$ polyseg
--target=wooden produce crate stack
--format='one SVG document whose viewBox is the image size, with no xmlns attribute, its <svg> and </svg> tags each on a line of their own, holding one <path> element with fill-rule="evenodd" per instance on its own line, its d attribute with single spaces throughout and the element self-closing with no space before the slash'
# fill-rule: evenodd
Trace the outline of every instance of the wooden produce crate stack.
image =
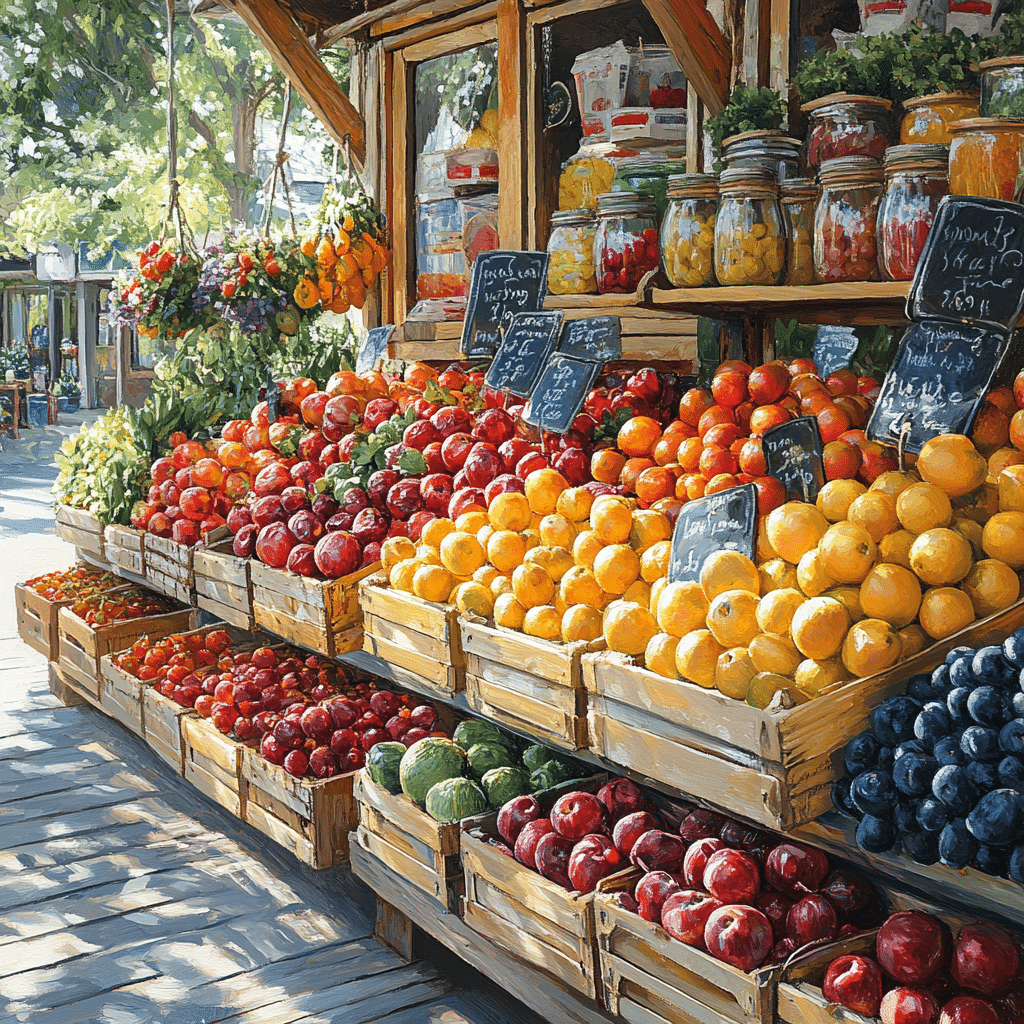
<svg viewBox="0 0 1024 1024">
<path fill-rule="evenodd" d="M 193 592 L 193 559 L 194 549 L 170 539 L 148 533 L 144 534 L 144 563 L 147 583 L 154 589 L 183 603 L 194 603 Z"/>
<path fill-rule="evenodd" d="M 212 800 L 236 816 L 244 819 L 245 798 L 241 778 L 242 753 L 245 745 L 219 732 L 210 721 L 196 714 L 179 716 L 183 749 L 183 774 L 185 779 Z"/>
<path fill-rule="evenodd" d="M 683 680 L 669 679 L 635 665 L 626 657 L 609 653 L 584 656 L 583 673 L 588 695 L 589 746 L 595 754 L 769 828 L 786 831 L 809 822 L 831 809 L 831 785 L 841 772 L 839 762 L 844 744 L 868 727 L 868 713 L 886 698 L 905 692 L 908 677 L 933 669 L 956 645 L 977 646 L 1000 641 L 1024 622 L 1024 602 L 1020 602 L 932 645 L 882 673 L 833 686 L 806 703 L 790 708 L 770 706 L 762 710 Z"/>
<path fill-rule="evenodd" d="M 396 679 L 410 689 L 427 692 L 448 699 L 465 688 L 465 659 L 461 644 L 457 609 L 426 601 L 389 587 L 385 576 L 377 575 L 366 579 L 360 585 L 360 604 L 363 610 L 365 636 L 363 650 L 388 662 Z"/>
<path fill-rule="evenodd" d="M 359 582 L 378 570 L 379 564 L 368 566 L 347 577 L 324 581 L 311 579 L 252 560 L 250 566 L 255 624 L 301 647 L 332 657 L 360 649 L 363 644 L 363 618 L 358 599 Z"/>
<path fill-rule="evenodd" d="M 106 559 L 115 571 L 123 571 L 139 577 L 144 576 L 144 550 L 145 532 L 132 527 L 111 524 L 104 527 L 104 551 Z"/>
<path fill-rule="evenodd" d="M 95 515 L 83 509 L 78 509 L 62 504 L 57 504 L 55 512 L 55 532 L 57 537 L 73 545 L 83 554 L 94 560 L 101 562 L 105 560 L 104 547 L 104 529 Z"/>
<path fill-rule="evenodd" d="M 253 590 L 250 569 L 251 562 L 233 554 L 230 538 L 206 547 L 201 546 L 194 549 L 193 562 L 194 588 L 198 607 L 239 628 L 252 631 L 256 625 L 253 604 Z"/>
<path fill-rule="evenodd" d="M 392 794 L 372 781 L 364 768 L 356 774 L 352 790 L 358 807 L 358 827 L 351 837 L 360 849 L 410 884 L 415 886 L 453 913 L 457 913 L 465 885 L 460 860 L 460 824 L 437 822 L 404 794 Z"/>
<path fill-rule="evenodd" d="M 498 723 L 532 736 L 540 742 L 572 750 L 584 748 L 587 742 L 586 693 L 583 687 L 581 656 L 604 649 L 604 640 L 559 643 L 532 637 L 514 630 L 498 628 L 474 616 L 464 616 L 459 620 L 460 640 L 465 660 L 465 685 L 467 702 L 473 711 Z"/>
</svg>

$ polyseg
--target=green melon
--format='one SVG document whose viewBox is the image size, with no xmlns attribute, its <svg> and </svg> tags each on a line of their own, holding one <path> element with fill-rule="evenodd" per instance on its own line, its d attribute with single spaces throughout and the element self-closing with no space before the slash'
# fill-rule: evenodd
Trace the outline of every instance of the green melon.
<svg viewBox="0 0 1024 1024">
<path fill-rule="evenodd" d="M 530 792 L 530 775 L 525 769 L 509 766 L 505 766 L 492 769 L 484 774 L 481 781 L 482 787 L 487 795 L 490 806 L 497 809 L 513 798 Z"/>
<path fill-rule="evenodd" d="M 508 747 L 507 738 L 504 733 L 490 722 L 472 719 L 468 719 L 460 723 L 455 729 L 452 737 L 453 741 L 467 751 L 474 745 L 480 743 L 498 743 Z"/>
<path fill-rule="evenodd" d="M 435 819 L 442 822 L 451 822 L 487 811 L 487 798 L 484 792 L 477 784 L 466 778 L 456 777 L 441 781 L 432 786 L 426 795 L 425 810 Z"/>
<path fill-rule="evenodd" d="M 401 759 L 399 772 L 401 789 L 422 808 L 428 792 L 436 783 L 461 775 L 466 766 L 466 756 L 462 749 L 450 740 L 442 737 L 427 736 L 411 745 Z"/>
<path fill-rule="evenodd" d="M 549 761 L 555 756 L 553 751 L 541 745 L 534 744 L 526 748 L 522 755 L 522 760 L 528 771 L 533 772 Z"/>
<path fill-rule="evenodd" d="M 487 772 L 495 768 L 511 766 L 513 759 L 511 754 L 505 746 L 500 744 L 481 742 L 473 745 L 467 752 L 467 758 L 471 772 L 476 778 L 480 778 Z"/>
<path fill-rule="evenodd" d="M 401 784 L 399 771 L 400 763 L 407 750 L 404 744 L 397 742 L 379 742 L 373 746 L 367 755 L 365 765 L 372 781 L 385 788 L 394 795 L 401 791 Z"/>
</svg>

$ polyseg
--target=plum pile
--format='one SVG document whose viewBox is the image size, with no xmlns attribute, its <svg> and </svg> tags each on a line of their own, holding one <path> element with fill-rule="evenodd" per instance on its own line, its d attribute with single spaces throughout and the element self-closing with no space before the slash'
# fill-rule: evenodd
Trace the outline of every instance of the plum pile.
<svg viewBox="0 0 1024 1024">
<path fill-rule="evenodd" d="M 911 677 L 906 694 L 887 699 L 870 713 L 871 728 L 850 740 L 843 752 L 846 775 L 833 786 L 832 801 L 839 811 L 858 819 L 856 836 L 859 847 L 873 853 L 900 849 L 916 862 L 927 865 L 938 862 L 958 870 L 971 866 L 985 873 L 1024 882 L 1024 707 L 1024 627 L 1011 634 L 1001 645 L 954 648 L 932 673 Z"/>
</svg>

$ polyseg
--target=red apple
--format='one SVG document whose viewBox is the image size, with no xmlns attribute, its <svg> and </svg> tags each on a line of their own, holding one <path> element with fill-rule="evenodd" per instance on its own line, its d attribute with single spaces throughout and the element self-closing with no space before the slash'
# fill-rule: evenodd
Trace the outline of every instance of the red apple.
<svg viewBox="0 0 1024 1024">
<path fill-rule="evenodd" d="M 362 426 L 367 430 L 372 432 L 379 425 L 399 411 L 398 406 L 395 402 L 387 398 L 376 398 L 368 402 L 363 412 L 363 421 Z"/>
<path fill-rule="evenodd" d="M 340 508 L 339 504 L 332 494 L 327 491 L 318 495 L 312 500 L 311 511 L 324 522 L 331 518 Z"/>
<path fill-rule="evenodd" d="M 818 891 L 828 872 L 829 868 L 827 856 L 819 850 L 792 843 L 783 843 L 778 845 L 769 853 L 765 866 L 765 882 L 778 891 L 796 898 L 805 894 Z"/>
<path fill-rule="evenodd" d="M 684 857 L 683 866 L 683 874 L 687 885 L 694 890 L 703 887 L 703 878 L 707 861 L 712 854 L 726 847 L 720 839 L 708 837 L 698 840 L 689 846 Z"/>
<path fill-rule="evenodd" d="M 625 816 L 647 808 L 648 804 L 647 796 L 641 788 L 631 780 L 626 778 L 618 778 L 610 781 L 598 791 L 597 797 L 606 807 L 610 820 L 613 825 Z"/>
<path fill-rule="evenodd" d="M 960 996 L 950 1000 L 943 1006 L 938 1019 L 938 1024 L 1006 1024 L 1000 1018 L 992 1004 L 984 1000 L 968 996 Z"/>
<path fill-rule="evenodd" d="M 352 522 L 350 531 L 361 546 L 381 542 L 387 537 L 390 521 L 388 516 L 375 508 L 370 507 L 363 509 L 357 513 Z"/>
<path fill-rule="evenodd" d="M 496 447 L 513 438 L 515 430 L 515 422 L 509 414 L 502 409 L 494 408 L 489 408 L 477 415 L 472 431 L 473 436 Z"/>
<path fill-rule="evenodd" d="M 562 795 L 557 799 L 550 812 L 550 819 L 553 829 L 564 838 L 575 842 L 587 835 L 606 832 L 606 813 L 603 805 L 593 794 L 577 791 L 573 791 Z"/>
<path fill-rule="evenodd" d="M 723 904 L 719 900 L 700 890 L 688 889 L 680 889 L 667 897 L 662 908 L 660 923 L 670 935 L 682 942 L 700 949 L 705 949 L 705 933 L 709 919 L 714 912 L 723 908 Z"/>
<path fill-rule="evenodd" d="M 454 492 L 446 515 L 454 521 L 464 512 L 475 506 L 486 510 L 486 502 L 482 490 L 475 488 L 464 488 Z"/>
<path fill-rule="evenodd" d="M 340 510 L 354 515 L 366 508 L 374 506 L 367 491 L 360 487 L 350 487 L 344 494 L 341 501 Z"/>
<path fill-rule="evenodd" d="M 741 970 L 749 971 L 760 965 L 766 959 L 774 943 L 771 923 L 761 912 L 750 906 L 740 905 L 725 905 L 714 910 L 708 919 L 705 927 L 704 940 L 707 950 L 712 956 Z"/>
<path fill-rule="evenodd" d="M 883 970 L 902 985 L 927 985 L 937 977 L 947 962 L 950 952 L 950 933 L 945 924 L 933 916 L 917 911 L 906 911 L 891 915 L 879 929 L 876 940 L 876 957 Z"/>
<path fill-rule="evenodd" d="M 315 548 L 312 544 L 298 543 L 289 552 L 286 563 L 286 568 L 297 575 L 309 578 L 319 578 L 320 573 L 315 560 Z"/>
<path fill-rule="evenodd" d="M 454 489 L 452 476 L 447 473 L 432 473 L 421 478 L 419 482 L 420 494 L 424 508 L 438 516 L 446 516 Z"/>
<path fill-rule="evenodd" d="M 300 486 L 291 486 L 284 489 L 280 496 L 281 506 L 290 516 L 299 511 L 310 508 L 310 502 L 305 489 Z"/>
<path fill-rule="evenodd" d="M 441 452 L 445 466 L 450 473 L 454 474 L 463 468 L 470 452 L 477 442 L 469 433 L 458 432 L 447 436 L 442 443 Z"/>
<path fill-rule="evenodd" d="M 999 996 L 1008 989 L 1016 976 L 1020 966 L 1020 948 L 1012 935 L 1001 927 L 990 923 L 976 922 L 964 926 L 959 933 L 953 953 L 951 968 L 954 979 L 963 988 L 989 996 Z"/>
<path fill-rule="evenodd" d="M 575 844 L 552 831 L 541 837 L 536 847 L 535 856 L 535 866 L 537 871 L 546 878 L 567 889 L 571 888 L 568 870 L 569 859 Z"/>
<path fill-rule="evenodd" d="M 786 934 L 800 946 L 819 940 L 834 941 L 838 931 L 838 919 L 835 909 L 825 897 L 812 893 L 795 902 L 786 915 Z"/>
<path fill-rule="evenodd" d="M 472 427 L 472 416 L 465 410 L 457 406 L 442 406 L 430 417 L 430 421 L 442 438 L 447 438 L 456 433 L 463 432 L 468 433 Z"/>
<path fill-rule="evenodd" d="M 342 436 L 352 432 L 362 419 L 362 409 L 359 400 L 352 395 L 340 394 L 332 397 L 325 403 L 322 423 L 325 427 L 329 422 L 342 429 Z"/>
<path fill-rule="evenodd" d="M 502 459 L 507 473 L 514 473 L 519 461 L 527 454 L 538 451 L 537 447 L 520 438 L 512 438 L 500 444 L 498 451 Z"/>
<path fill-rule="evenodd" d="M 580 839 L 574 846 L 569 859 L 568 873 L 573 889 L 582 893 L 592 892 L 601 879 L 620 869 L 624 865 L 621 856 L 615 848 L 610 838 L 605 835 L 589 834 Z"/>
<path fill-rule="evenodd" d="M 256 556 L 267 565 L 276 568 L 284 568 L 287 563 L 289 553 L 296 544 L 296 540 L 285 524 L 278 522 L 274 522 L 262 528 L 259 532 L 256 542 Z"/>
<path fill-rule="evenodd" d="M 770 921 L 777 941 L 787 937 L 786 926 L 786 917 L 793 904 L 793 900 L 786 896 L 766 888 L 757 898 L 755 902 L 755 907 L 763 912 Z"/>
<path fill-rule="evenodd" d="M 879 899 L 878 891 L 873 884 L 857 872 L 844 868 L 831 871 L 818 891 L 829 899 L 841 917 L 868 926 L 880 923 L 870 921 L 872 909 Z"/>
<path fill-rule="evenodd" d="M 332 515 L 325 523 L 325 530 L 329 533 L 341 531 L 351 531 L 353 525 L 357 514 L 342 510 Z"/>
<path fill-rule="evenodd" d="M 497 818 L 497 828 L 503 838 L 510 846 L 514 845 L 520 833 L 525 825 L 540 818 L 542 811 L 539 803 L 534 796 L 528 794 L 516 797 L 506 803 L 500 808 Z"/>
<path fill-rule="evenodd" d="M 273 494 L 279 494 L 287 487 L 291 485 L 291 477 L 289 471 L 283 464 L 274 462 L 266 466 L 257 474 L 253 483 L 253 490 L 259 498 Z"/>
<path fill-rule="evenodd" d="M 677 835 L 655 828 L 641 835 L 633 845 L 629 855 L 630 862 L 646 871 L 662 870 L 674 873 L 681 872 L 686 849 L 686 843 Z"/>
<path fill-rule="evenodd" d="M 503 468 L 501 460 L 494 445 L 483 442 L 477 442 L 470 450 L 461 468 L 466 476 L 467 485 L 480 488 L 484 488 L 501 473 Z"/>
<path fill-rule="evenodd" d="M 519 862 L 532 869 L 536 869 L 536 849 L 542 837 L 552 831 L 551 821 L 545 817 L 525 822 L 514 842 L 514 855 Z"/>
<path fill-rule="evenodd" d="M 548 458 L 538 451 L 528 453 L 518 462 L 515 470 L 517 477 L 525 481 L 530 473 L 538 469 L 547 468 L 549 465 Z"/>
<path fill-rule="evenodd" d="M 939 1004 L 927 989 L 912 987 L 898 987 L 889 991 L 882 997 L 879 1016 L 883 1024 L 936 1024 L 940 1011 Z"/>
<path fill-rule="evenodd" d="M 706 864 L 703 879 L 703 887 L 714 896 L 726 904 L 752 904 L 760 892 L 761 884 L 760 870 L 755 860 L 748 854 L 742 851 L 730 848 L 724 848 L 711 854 Z"/>
<path fill-rule="evenodd" d="M 553 467 L 558 470 L 571 486 L 581 486 L 592 479 L 590 469 L 590 459 L 583 449 L 578 447 L 571 447 L 560 453 L 553 463 Z"/>
<path fill-rule="evenodd" d="M 792 939 L 784 938 L 776 941 L 771 950 L 763 966 L 771 966 L 784 964 L 796 950 L 798 947 Z"/>
<path fill-rule="evenodd" d="M 315 544 L 325 531 L 323 523 L 311 510 L 304 509 L 295 512 L 288 521 L 288 529 L 300 544 Z"/>
<path fill-rule="evenodd" d="M 490 481 L 484 488 L 484 493 L 488 508 L 498 494 L 511 492 L 524 493 L 525 483 L 512 473 L 502 473 Z"/>
<path fill-rule="evenodd" d="M 720 838 L 720 833 L 727 820 L 724 816 L 716 812 L 699 807 L 684 818 L 679 827 L 679 832 L 682 838 L 689 844 L 704 838 Z"/>
<path fill-rule="evenodd" d="M 661 922 L 662 908 L 669 896 L 680 891 L 679 881 L 672 875 L 664 871 L 652 871 L 645 874 L 637 883 L 634 890 L 634 897 L 638 905 L 638 913 L 643 919 L 657 923 Z"/>
<path fill-rule="evenodd" d="M 822 982 L 822 993 L 829 1002 L 838 1004 L 869 1017 L 878 1017 L 882 997 L 883 979 L 878 963 L 869 957 L 856 954 L 847 954 L 839 957 L 829 964 Z"/>
<path fill-rule="evenodd" d="M 442 442 L 438 441 L 429 443 L 424 449 L 422 453 L 427 466 L 426 474 L 447 473 L 447 469 L 444 463 L 441 452 Z"/>
<path fill-rule="evenodd" d="M 362 564 L 362 553 L 359 543 L 352 534 L 342 531 L 327 533 L 317 542 L 314 555 L 317 566 L 324 575 L 332 579 L 352 575 Z"/>
<path fill-rule="evenodd" d="M 366 490 L 372 504 L 378 509 L 382 511 L 386 510 L 387 495 L 391 488 L 399 481 L 400 477 L 397 471 L 390 469 L 383 469 L 375 472 L 368 478 Z"/>
<path fill-rule="evenodd" d="M 409 538 L 415 541 L 419 540 L 425 527 L 430 522 L 439 517 L 434 513 L 425 509 L 412 514 L 406 524 Z"/>
<path fill-rule="evenodd" d="M 642 835 L 651 830 L 660 828 L 661 823 L 656 816 L 647 811 L 636 811 L 621 818 L 615 824 L 612 835 L 615 846 L 623 856 L 629 856 L 636 842 Z"/>
<path fill-rule="evenodd" d="M 235 535 L 232 545 L 233 554 L 242 558 L 250 558 L 255 553 L 259 527 L 254 524 L 250 524 L 241 527 Z M 149 531 L 161 536 L 169 536 L 171 531 L 171 524 L 168 523 L 167 534 L 161 534 L 153 528 L 153 524 L 158 518 L 164 518 L 158 512 L 151 521 Z"/>
<path fill-rule="evenodd" d="M 406 520 L 424 507 L 420 489 L 421 481 L 417 478 L 409 478 L 398 482 L 389 489 L 387 497 L 387 510 L 394 519 Z"/>
<path fill-rule="evenodd" d="M 421 419 L 406 427 L 402 439 L 404 444 L 422 453 L 428 444 L 441 440 L 439 433 L 429 421 Z"/>
</svg>

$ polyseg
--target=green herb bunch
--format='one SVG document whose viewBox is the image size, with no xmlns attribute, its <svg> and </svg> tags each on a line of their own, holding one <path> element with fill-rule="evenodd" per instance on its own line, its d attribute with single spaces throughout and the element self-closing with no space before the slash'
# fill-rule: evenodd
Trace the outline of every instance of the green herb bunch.
<svg viewBox="0 0 1024 1024">
<path fill-rule="evenodd" d="M 1003 57 L 1024 55 L 1024 4 L 1018 4 L 1016 9 L 1006 13 L 1001 22 L 999 32 L 993 37 L 985 41 L 988 47 L 987 57 Z"/>
<path fill-rule="evenodd" d="M 708 120 L 706 127 L 716 151 L 720 153 L 723 140 L 737 134 L 750 131 L 779 129 L 785 120 L 786 112 L 783 100 L 775 90 L 767 87 L 756 89 L 740 86 L 733 90 L 725 109 Z"/>
<path fill-rule="evenodd" d="M 969 36 L 954 27 L 947 35 L 914 23 L 905 33 L 884 33 L 878 36 L 865 38 L 859 46 L 866 60 L 889 70 L 887 78 L 888 90 L 882 94 L 896 105 L 913 98 L 937 93 L 972 92 L 978 90 L 978 73 L 971 67 L 984 58 L 986 47 L 978 35 Z"/>
<path fill-rule="evenodd" d="M 839 49 L 832 51 L 821 51 L 801 61 L 791 81 L 805 103 L 835 93 L 885 97 L 888 92 L 890 69 L 849 50 Z"/>
</svg>

